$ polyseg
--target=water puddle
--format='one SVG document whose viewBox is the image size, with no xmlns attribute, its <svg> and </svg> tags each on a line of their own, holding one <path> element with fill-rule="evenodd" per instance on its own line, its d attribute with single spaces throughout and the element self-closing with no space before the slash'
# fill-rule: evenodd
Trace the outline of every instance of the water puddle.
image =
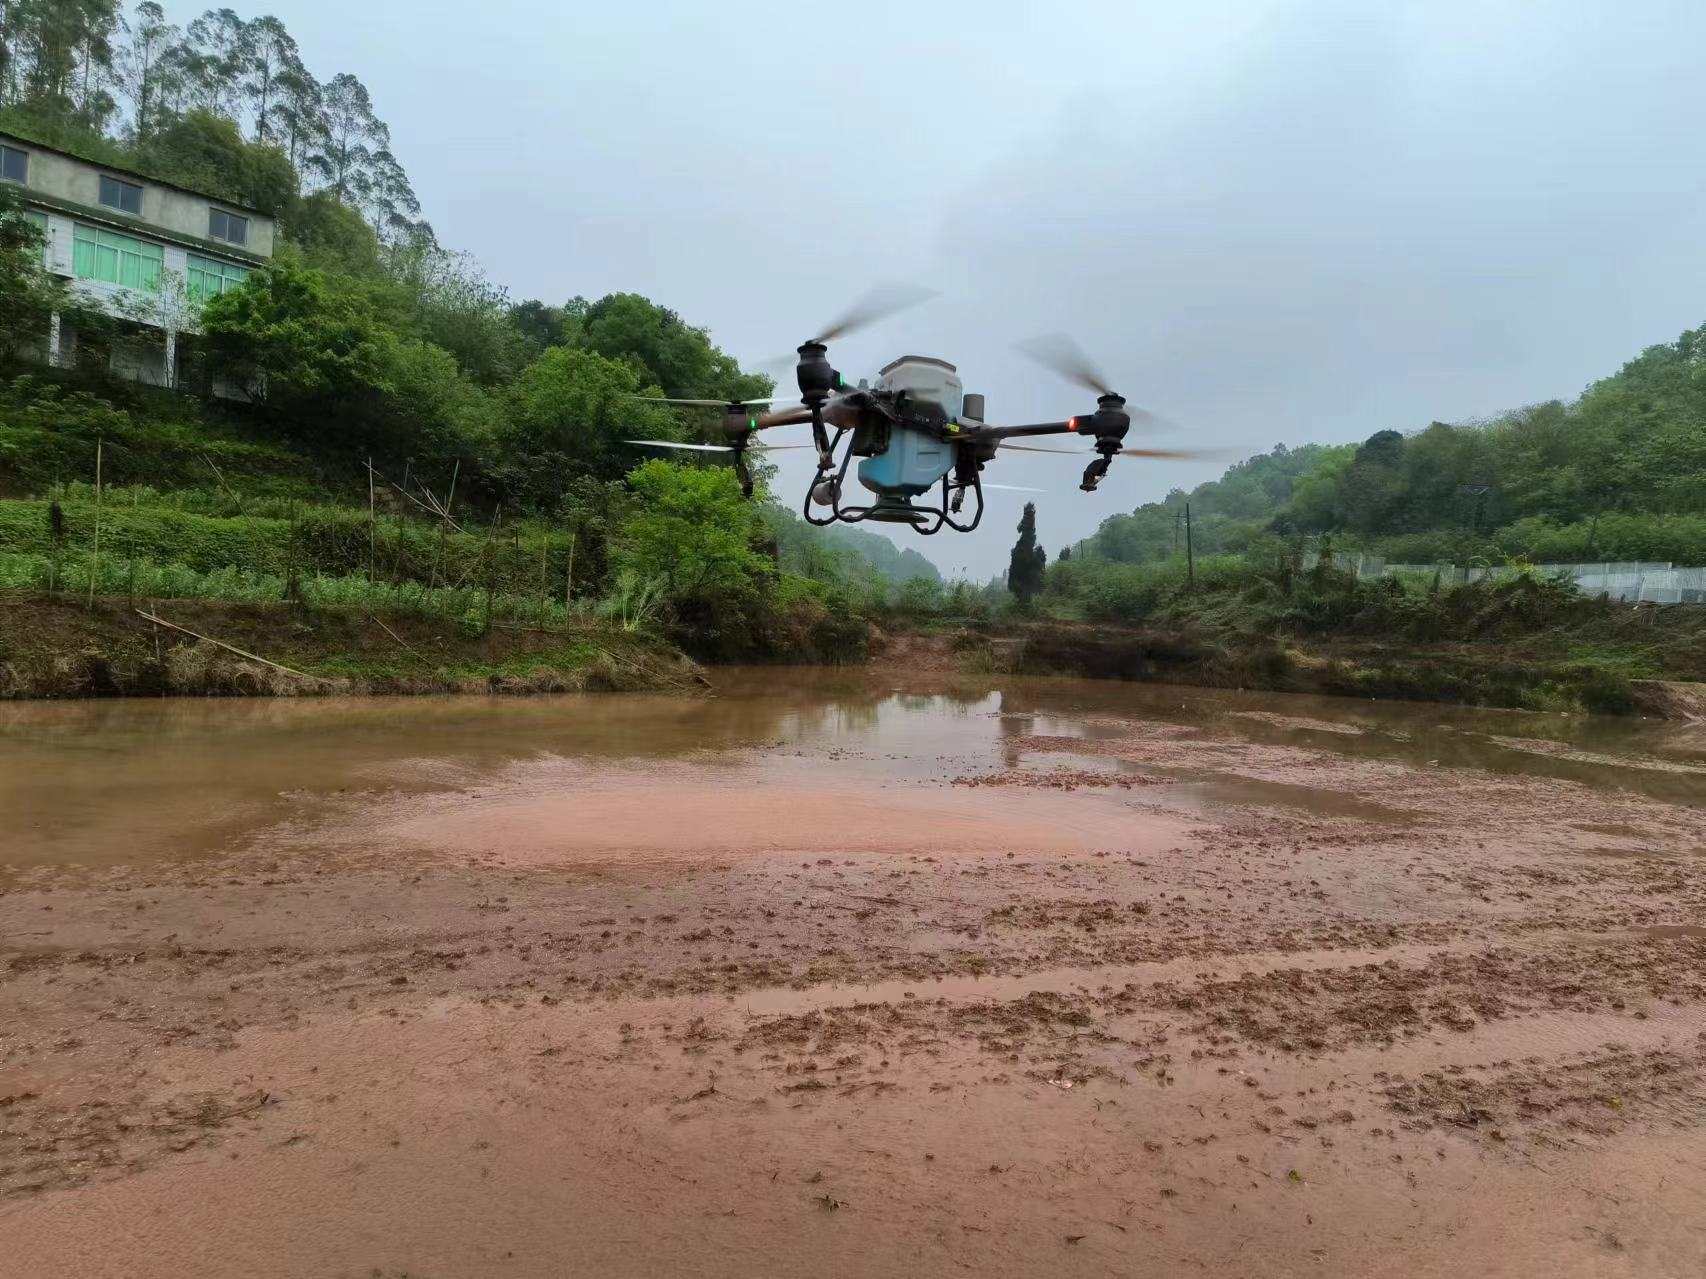
<svg viewBox="0 0 1706 1279">
<path fill-rule="evenodd" d="M 471 849 L 529 865 L 559 857 L 666 858 L 681 850 L 809 851 L 831 846 L 924 853 L 1016 841 L 1032 847 L 1147 846 L 1170 835 L 1161 813 L 1246 804 L 1396 823 L 1407 815 L 1385 795 L 1392 779 L 1417 766 L 1551 777 L 1696 803 L 1702 798 L 1691 739 L 1645 723 L 1059 679 L 941 677 L 900 688 L 880 670 L 719 670 L 715 696 L 612 695 L 554 697 L 12 703 L 0 707 L 0 867 L 107 866 L 223 854 L 277 839 L 405 850 Z M 1089 779 L 1077 788 L 952 786 L 953 778 L 1058 767 L 1069 758 Z M 1135 729 L 1164 748 L 1153 762 L 1103 753 Z M 1131 788 L 1094 784 L 1096 773 L 1172 784 Z M 1314 786 L 1308 770 L 1326 761 L 1342 773 Z M 1258 769 L 1227 762 L 1235 756 L 1269 761 Z M 1035 743 L 1052 742 L 1059 754 L 1046 761 Z"/>
</svg>

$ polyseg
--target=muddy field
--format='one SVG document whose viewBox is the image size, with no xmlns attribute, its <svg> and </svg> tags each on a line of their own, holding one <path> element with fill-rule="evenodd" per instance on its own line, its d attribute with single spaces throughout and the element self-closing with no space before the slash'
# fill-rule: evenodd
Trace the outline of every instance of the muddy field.
<svg viewBox="0 0 1706 1279">
<path fill-rule="evenodd" d="M 892 689 L 851 674 L 734 672 L 715 696 L 14 706 L 0 716 L 0 1275 L 156 1276 L 937 1275 L 1696 1275 L 1706 1272 L 1706 729 L 1047 680 Z"/>
</svg>

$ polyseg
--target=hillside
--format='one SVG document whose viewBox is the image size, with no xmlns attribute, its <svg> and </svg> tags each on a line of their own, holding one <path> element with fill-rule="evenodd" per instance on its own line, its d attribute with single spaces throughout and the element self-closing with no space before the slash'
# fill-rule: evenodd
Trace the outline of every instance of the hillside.
<svg viewBox="0 0 1706 1279">
<path fill-rule="evenodd" d="M 1552 401 L 1513 410 L 1487 422 L 1455 425 L 1437 422 L 1415 431 L 1378 430 L 1360 445 L 1278 447 L 1231 467 L 1222 478 L 1107 520 L 1077 553 L 1124 563 L 1155 562 L 1176 554 L 1176 521 L 1189 501 L 1199 553 L 1246 552 L 1268 538 L 1330 537 L 1334 545 L 1368 550 L 1402 562 L 1528 559 L 1536 561 L 1655 560 L 1706 565 L 1706 327 L 1685 332 L 1674 342 L 1651 347 L 1570 402 Z"/>
<path fill-rule="evenodd" d="M 16 189 L 0 191 L 0 589 L 37 593 L 190 598 L 258 606 L 278 601 L 330 628 L 333 610 L 425 619 L 485 635 L 503 625 L 655 631 L 706 657 L 761 659 L 858 656 L 867 618 L 910 578 L 940 579 L 924 559 L 870 533 L 832 538 L 797 521 L 779 526 L 766 503 L 744 503 L 726 463 L 650 463 L 626 440 L 716 438 L 716 416 L 642 402 L 639 396 L 746 397 L 769 393 L 771 378 L 743 371 L 703 328 L 639 294 L 515 301 L 468 255 L 439 243 L 371 94 L 349 70 L 319 80 L 281 21 L 221 8 L 180 24 L 158 5 L 94 0 L 75 6 L 22 6 L 8 12 L 0 74 L 0 129 L 95 161 L 244 203 L 278 218 L 274 259 L 216 296 L 190 301 L 177 347 L 184 370 L 180 392 L 141 388 L 108 372 L 109 344 L 162 333 L 100 312 L 45 269 L 39 224 L 18 214 Z M 56 312 L 75 323 L 78 367 L 49 369 L 22 359 Z M 214 384 L 241 389 L 245 402 L 209 398 Z"/>
</svg>

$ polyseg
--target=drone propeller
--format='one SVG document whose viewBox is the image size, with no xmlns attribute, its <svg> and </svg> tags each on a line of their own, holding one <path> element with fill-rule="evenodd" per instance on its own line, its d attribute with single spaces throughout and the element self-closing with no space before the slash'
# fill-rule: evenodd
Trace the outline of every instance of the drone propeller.
<svg viewBox="0 0 1706 1279">
<path fill-rule="evenodd" d="M 1062 332 L 1037 337 L 1016 345 L 1015 349 L 1070 382 L 1092 392 L 1099 398 L 1114 394 L 1107 378 L 1071 337 Z M 1174 427 L 1167 419 L 1137 406 L 1124 404 L 1121 409 L 1131 420 L 1132 424 L 1153 430 Z"/>
<path fill-rule="evenodd" d="M 890 316 L 937 296 L 936 290 L 914 285 L 890 283 L 873 287 L 841 314 L 832 320 L 818 335 L 807 340 L 804 345 L 826 345 L 830 342 L 858 331 Z M 799 357 L 794 351 L 760 362 L 756 367 L 779 374 L 795 366 Z"/>
<path fill-rule="evenodd" d="M 722 445 L 654 440 L 628 439 L 623 442 L 631 445 L 696 451 L 724 453 L 734 451 L 730 446 Z"/>
<path fill-rule="evenodd" d="M 1055 372 L 1065 379 L 1101 397 L 1113 393 L 1107 379 L 1071 337 L 1063 333 L 1055 333 L 1034 338 L 1016 345 L 1016 350 Z"/>
<path fill-rule="evenodd" d="M 936 296 L 937 291 L 919 286 L 892 283 L 874 287 L 854 303 L 842 314 L 831 322 L 812 342 L 826 344 Z"/>
<path fill-rule="evenodd" d="M 657 397 L 634 395 L 627 397 L 635 400 L 684 406 L 719 408 L 727 409 L 733 406 L 749 406 L 766 405 L 796 398 L 791 395 L 782 395 L 735 400 L 720 400 L 714 399 Z"/>
<path fill-rule="evenodd" d="M 1171 450 L 1132 448 L 1120 448 L 1117 455 L 1158 459 L 1181 460 L 1205 460 L 1225 455 L 1226 450 L 1210 449 L 1188 450 Z M 1084 456 L 1078 451 L 1043 447 L 1002 442 L 999 447 L 1004 451 L 1008 450 L 1041 453 L 1050 453 L 1074 456 Z"/>
<path fill-rule="evenodd" d="M 622 442 L 633 445 L 706 452 L 729 453 L 735 451 L 732 446 L 710 444 L 654 440 L 627 439 Z M 803 444 L 782 445 L 758 444 L 751 447 L 764 451 L 810 448 L 814 446 Z"/>
</svg>

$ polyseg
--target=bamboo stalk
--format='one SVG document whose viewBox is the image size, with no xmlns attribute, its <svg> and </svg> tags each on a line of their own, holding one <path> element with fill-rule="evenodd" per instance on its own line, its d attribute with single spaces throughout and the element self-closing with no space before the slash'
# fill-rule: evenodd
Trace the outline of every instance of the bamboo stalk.
<svg viewBox="0 0 1706 1279">
<path fill-rule="evenodd" d="M 370 613 L 369 618 L 385 632 L 390 638 L 407 651 L 423 662 L 428 660 L 417 650 L 406 642 L 377 616 Z"/>
<path fill-rule="evenodd" d="M 288 536 L 287 557 L 287 571 L 285 589 L 285 600 L 290 601 L 296 598 L 298 592 L 297 571 L 297 506 L 293 500 L 291 507 L 291 517 Z"/>
<path fill-rule="evenodd" d="M 369 484 L 369 554 L 368 577 L 370 582 L 374 581 L 376 570 L 376 527 L 374 474 L 371 457 L 368 458 L 367 465 Z"/>
<path fill-rule="evenodd" d="M 439 540 L 428 588 L 435 588 L 444 552 L 448 526 L 451 522 L 450 510 L 453 503 L 456 484 L 459 477 L 460 460 L 458 458 L 454 466 L 452 480 L 448 491 L 447 500 L 439 509 L 442 519 L 439 529 Z"/>
<path fill-rule="evenodd" d="M 488 634 L 492 626 L 495 565 L 496 556 L 495 551 L 486 558 L 486 589 L 485 630 Z M 492 538 L 495 538 L 496 531 L 501 518 L 501 507 L 494 515 L 492 530 Z M 487 544 L 491 544 L 491 537 Z"/>
<path fill-rule="evenodd" d="M 428 500 L 424 501 L 410 492 L 405 486 L 380 476 L 391 487 L 413 504 L 437 519 L 448 521 L 451 528 L 458 532 L 466 532 L 454 520 L 450 520 L 445 509 L 430 492 L 422 486 L 422 492 L 426 494 Z M 372 470 L 370 462 L 368 469 Z"/>
<path fill-rule="evenodd" d="M 572 592 L 574 563 L 577 535 L 575 531 L 571 531 L 571 538 L 569 547 L 565 588 L 565 610 L 567 616 L 572 610 L 571 598 Z M 566 626 L 568 624 L 566 615 Z"/>
<path fill-rule="evenodd" d="M 317 678 L 300 671 L 293 669 L 209 636 L 202 634 L 141 609 L 135 611 L 145 619 L 229 651 L 237 655 L 299 678 L 313 680 Z"/>
<path fill-rule="evenodd" d="M 95 483 L 95 522 L 93 554 L 90 576 L 88 599 L 88 607 L 92 610 L 99 572 L 102 505 L 102 469 L 104 441 L 98 438 L 97 445 L 97 459 Z"/>
</svg>

